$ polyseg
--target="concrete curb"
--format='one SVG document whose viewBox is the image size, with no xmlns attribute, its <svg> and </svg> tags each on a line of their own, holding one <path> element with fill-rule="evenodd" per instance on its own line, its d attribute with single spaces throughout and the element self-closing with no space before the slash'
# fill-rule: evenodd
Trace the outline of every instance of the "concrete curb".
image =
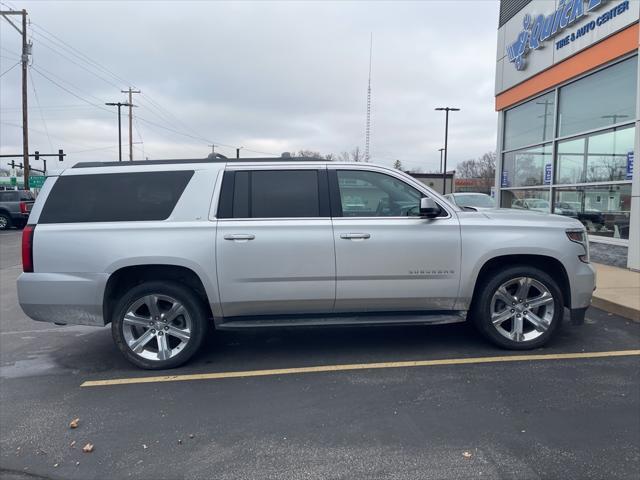
<svg viewBox="0 0 640 480">
<path fill-rule="evenodd" d="M 592 302 L 592 306 L 597 308 L 608 312 L 625 318 L 640 323 L 640 311 L 630 307 L 616 303 L 606 299 L 600 298 L 594 295 Z"/>
</svg>

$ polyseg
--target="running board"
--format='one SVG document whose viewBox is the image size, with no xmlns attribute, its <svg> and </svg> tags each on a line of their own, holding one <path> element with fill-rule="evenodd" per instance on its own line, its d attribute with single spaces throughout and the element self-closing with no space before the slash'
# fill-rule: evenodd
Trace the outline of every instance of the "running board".
<svg viewBox="0 0 640 480">
<path fill-rule="evenodd" d="M 232 317 L 216 324 L 216 329 L 229 330 L 249 328 L 284 327 L 331 326 L 346 326 L 403 325 L 417 324 L 428 325 L 457 323 L 466 321 L 466 311 L 435 311 L 431 312 L 392 312 L 360 313 L 317 315 L 303 315 L 299 316 L 291 315 L 271 316 Z"/>
</svg>

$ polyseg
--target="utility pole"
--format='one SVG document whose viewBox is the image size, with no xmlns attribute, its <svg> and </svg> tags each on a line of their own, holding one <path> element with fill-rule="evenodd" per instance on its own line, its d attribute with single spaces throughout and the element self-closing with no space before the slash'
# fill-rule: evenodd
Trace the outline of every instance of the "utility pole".
<svg viewBox="0 0 640 480">
<path fill-rule="evenodd" d="M 29 155 L 28 132 L 28 125 L 27 74 L 29 58 L 31 51 L 32 44 L 27 39 L 27 13 L 24 9 L 20 11 L 12 10 L 0 11 L 0 15 L 18 31 L 22 37 L 22 53 L 21 57 L 22 69 L 22 120 L 23 140 L 24 188 L 29 191 Z M 7 17 L 11 15 L 22 15 L 22 30 L 17 26 Z"/>
<path fill-rule="evenodd" d="M 440 171 L 442 174 L 443 170 L 443 152 L 445 149 L 446 148 L 441 148 L 439 149 L 440 155 Z"/>
<path fill-rule="evenodd" d="M 372 34 L 371 32 L 370 41 L 369 73 L 368 81 L 367 98 L 366 127 L 365 132 L 365 148 L 364 161 L 369 163 L 370 159 L 370 140 L 371 118 L 371 76 L 372 54 Z"/>
<path fill-rule="evenodd" d="M 122 162 L 122 151 L 121 118 L 121 106 L 131 106 L 131 103 L 113 102 L 109 102 L 104 105 L 111 106 L 118 106 L 118 129 L 119 151 L 119 161 Z"/>
<path fill-rule="evenodd" d="M 215 156 L 215 146 L 216 145 L 212 144 L 207 146 L 211 147 L 212 151 L 211 150 L 211 155 Z"/>
<path fill-rule="evenodd" d="M 133 162 L 133 150 L 132 129 L 132 108 L 136 105 L 133 105 L 132 100 L 132 94 L 137 93 L 135 94 L 139 94 L 142 92 L 139 90 L 133 90 L 130 86 L 129 89 L 125 91 L 126 90 L 121 90 L 121 93 L 128 93 L 129 113 L 129 160 Z"/>
<path fill-rule="evenodd" d="M 448 131 L 449 111 L 460 111 L 460 108 L 450 107 L 438 107 L 434 109 L 437 111 L 445 111 L 446 116 L 445 117 L 445 137 L 444 154 L 443 177 L 443 194 L 446 194 L 446 171 L 447 165 L 448 143 Z"/>
<path fill-rule="evenodd" d="M 237 147 L 236 150 L 236 159 L 240 159 L 240 150 L 244 147 Z"/>
</svg>

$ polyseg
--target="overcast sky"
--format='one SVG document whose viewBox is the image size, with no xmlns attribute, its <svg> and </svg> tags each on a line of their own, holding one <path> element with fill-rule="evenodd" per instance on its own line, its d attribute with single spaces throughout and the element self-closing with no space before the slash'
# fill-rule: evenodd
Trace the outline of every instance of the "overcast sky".
<svg viewBox="0 0 640 480">
<path fill-rule="evenodd" d="M 350 2 L 96 2 L 0 1 L 28 12 L 33 49 L 29 103 L 31 150 L 69 152 L 68 163 L 90 160 L 117 160 L 117 119 L 115 107 L 95 107 L 125 99 L 120 90 L 132 85 L 142 90 L 142 95 L 134 95 L 137 116 L 135 159 L 148 158 L 205 157 L 210 142 L 222 145 L 215 150 L 230 156 L 236 153 L 229 146 L 276 154 L 304 149 L 334 154 L 364 146 L 370 33 L 373 34 L 371 161 L 389 165 L 399 158 L 405 168 L 437 169 L 444 136 L 444 114 L 433 107 L 450 105 L 462 108 L 450 118 L 449 166 L 495 149 L 497 120 L 493 100 L 498 1 Z M 0 77 L 0 152 L 21 153 L 20 70 L 19 65 Z M 0 75 L 17 63 L 21 37 L 5 20 L 0 19 Z M 123 114 L 123 143 L 128 142 L 127 121 Z M 245 150 L 242 156 L 261 156 Z M 78 50 L 73 53 L 60 40 Z"/>
</svg>

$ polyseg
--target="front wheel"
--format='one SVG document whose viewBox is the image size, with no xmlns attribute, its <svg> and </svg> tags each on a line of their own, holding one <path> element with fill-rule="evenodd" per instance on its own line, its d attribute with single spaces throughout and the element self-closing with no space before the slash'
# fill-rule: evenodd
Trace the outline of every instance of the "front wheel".
<svg viewBox="0 0 640 480">
<path fill-rule="evenodd" d="M 558 329 L 563 317 L 564 305 L 562 293 L 556 282 L 545 272 L 531 266 L 515 266 L 497 273 L 480 290 L 472 313 L 475 324 L 481 333 L 493 343 L 504 348 L 518 350 L 532 349 L 544 345 Z"/>
<path fill-rule="evenodd" d="M 126 293 L 117 303 L 112 320 L 112 333 L 114 341 L 126 358 L 131 362 L 144 369 L 166 369 L 176 367 L 186 362 L 198 351 L 204 340 L 208 320 L 202 300 L 192 291 L 177 283 L 156 281 L 139 285 Z"/>
</svg>

